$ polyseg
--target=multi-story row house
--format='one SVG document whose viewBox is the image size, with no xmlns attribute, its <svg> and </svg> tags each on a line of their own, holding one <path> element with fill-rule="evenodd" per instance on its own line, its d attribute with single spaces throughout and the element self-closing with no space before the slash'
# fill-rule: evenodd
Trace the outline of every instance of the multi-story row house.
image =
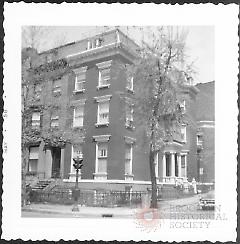
<svg viewBox="0 0 240 244">
<path fill-rule="evenodd" d="M 73 166 L 73 158 L 83 153 L 84 165 L 80 173 L 80 182 L 82 187 L 95 188 L 101 187 L 115 189 L 125 189 L 131 187 L 136 190 L 150 188 L 150 178 L 148 158 L 149 150 L 144 133 L 138 133 L 134 120 L 134 81 L 131 77 L 127 77 L 124 66 L 128 64 L 133 64 L 137 56 L 138 45 L 117 29 L 96 36 L 62 46 L 42 53 L 32 60 L 32 66 L 29 70 L 28 78 L 33 81 L 29 91 L 28 107 L 30 112 L 29 119 L 29 131 L 36 134 L 37 139 L 29 143 L 29 163 L 28 168 L 29 174 L 35 174 L 45 179 L 54 178 L 61 178 L 66 184 L 75 182 L 75 170 Z M 197 148 L 196 135 L 197 131 L 194 105 L 198 89 L 190 84 L 182 86 L 182 100 L 181 104 L 182 110 L 188 118 L 186 123 L 182 125 L 180 135 L 166 145 L 164 150 L 155 155 L 155 164 L 157 183 L 173 184 L 177 179 L 181 181 L 198 177 L 197 160 Z"/>
<path fill-rule="evenodd" d="M 215 180 L 215 166 L 214 162 L 215 158 L 215 150 L 214 146 L 215 134 L 215 115 L 214 117 L 215 111 L 214 102 L 215 96 L 214 92 L 215 82 L 213 81 L 206 83 L 201 83 L 196 85 L 199 91 L 195 104 L 197 113 L 196 117 L 197 127 L 198 125 L 197 134 L 197 166 L 198 170 L 197 181 L 204 183 L 213 183 Z"/>
</svg>

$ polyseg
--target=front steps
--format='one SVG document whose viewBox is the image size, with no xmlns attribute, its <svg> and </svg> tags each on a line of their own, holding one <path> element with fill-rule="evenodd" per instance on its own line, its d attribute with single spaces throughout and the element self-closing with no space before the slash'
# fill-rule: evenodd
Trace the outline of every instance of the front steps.
<svg viewBox="0 0 240 244">
<path fill-rule="evenodd" d="M 43 190 L 52 183 L 52 180 L 41 180 L 37 182 L 32 188 L 33 191 L 41 191 Z"/>
</svg>

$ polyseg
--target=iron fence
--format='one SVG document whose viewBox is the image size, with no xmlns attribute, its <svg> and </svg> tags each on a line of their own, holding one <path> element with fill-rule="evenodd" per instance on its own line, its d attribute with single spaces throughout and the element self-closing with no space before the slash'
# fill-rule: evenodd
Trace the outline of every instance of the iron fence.
<svg viewBox="0 0 240 244">
<path fill-rule="evenodd" d="M 146 192 L 142 192 L 138 191 L 134 192 L 114 191 L 109 192 L 87 191 L 80 191 L 80 195 L 77 202 L 81 205 L 90 206 L 110 207 L 125 206 L 134 206 L 142 203 L 144 197 L 146 197 L 148 193 Z M 30 202 L 45 202 L 63 204 L 73 204 L 74 200 L 71 189 L 68 191 L 64 191 L 60 192 L 54 191 L 55 192 L 33 191 L 30 194 Z"/>
</svg>

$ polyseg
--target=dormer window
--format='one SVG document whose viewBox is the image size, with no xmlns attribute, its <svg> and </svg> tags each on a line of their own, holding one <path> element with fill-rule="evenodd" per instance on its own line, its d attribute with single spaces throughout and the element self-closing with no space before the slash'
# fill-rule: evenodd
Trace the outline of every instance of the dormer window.
<svg viewBox="0 0 240 244">
<path fill-rule="evenodd" d="M 97 39 L 89 40 L 88 43 L 87 48 L 88 50 L 100 47 L 101 45 L 102 47 L 102 39 L 100 38 L 95 38 Z"/>
</svg>

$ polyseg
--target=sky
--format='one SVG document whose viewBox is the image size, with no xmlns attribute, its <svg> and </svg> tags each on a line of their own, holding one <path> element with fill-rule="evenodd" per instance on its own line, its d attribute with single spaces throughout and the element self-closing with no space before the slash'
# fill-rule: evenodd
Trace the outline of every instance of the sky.
<svg viewBox="0 0 240 244">
<path fill-rule="evenodd" d="M 179 27 L 188 33 L 186 39 L 186 50 L 188 57 L 188 61 L 189 63 L 193 62 L 195 72 L 197 73 L 194 76 L 194 83 L 203 83 L 215 80 L 214 75 L 214 26 L 186 26 L 182 27 Z M 60 26 L 55 26 L 50 28 L 47 44 L 45 44 L 44 49 L 48 49 L 55 45 L 59 45 L 71 42 L 80 40 L 108 30 L 114 28 L 114 26 Z M 128 26 L 130 27 L 123 26 L 118 27 L 132 39 L 138 43 L 144 37 L 142 32 L 139 27 Z M 148 27 L 154 31 L 154 27 Z"/>
</svg>

